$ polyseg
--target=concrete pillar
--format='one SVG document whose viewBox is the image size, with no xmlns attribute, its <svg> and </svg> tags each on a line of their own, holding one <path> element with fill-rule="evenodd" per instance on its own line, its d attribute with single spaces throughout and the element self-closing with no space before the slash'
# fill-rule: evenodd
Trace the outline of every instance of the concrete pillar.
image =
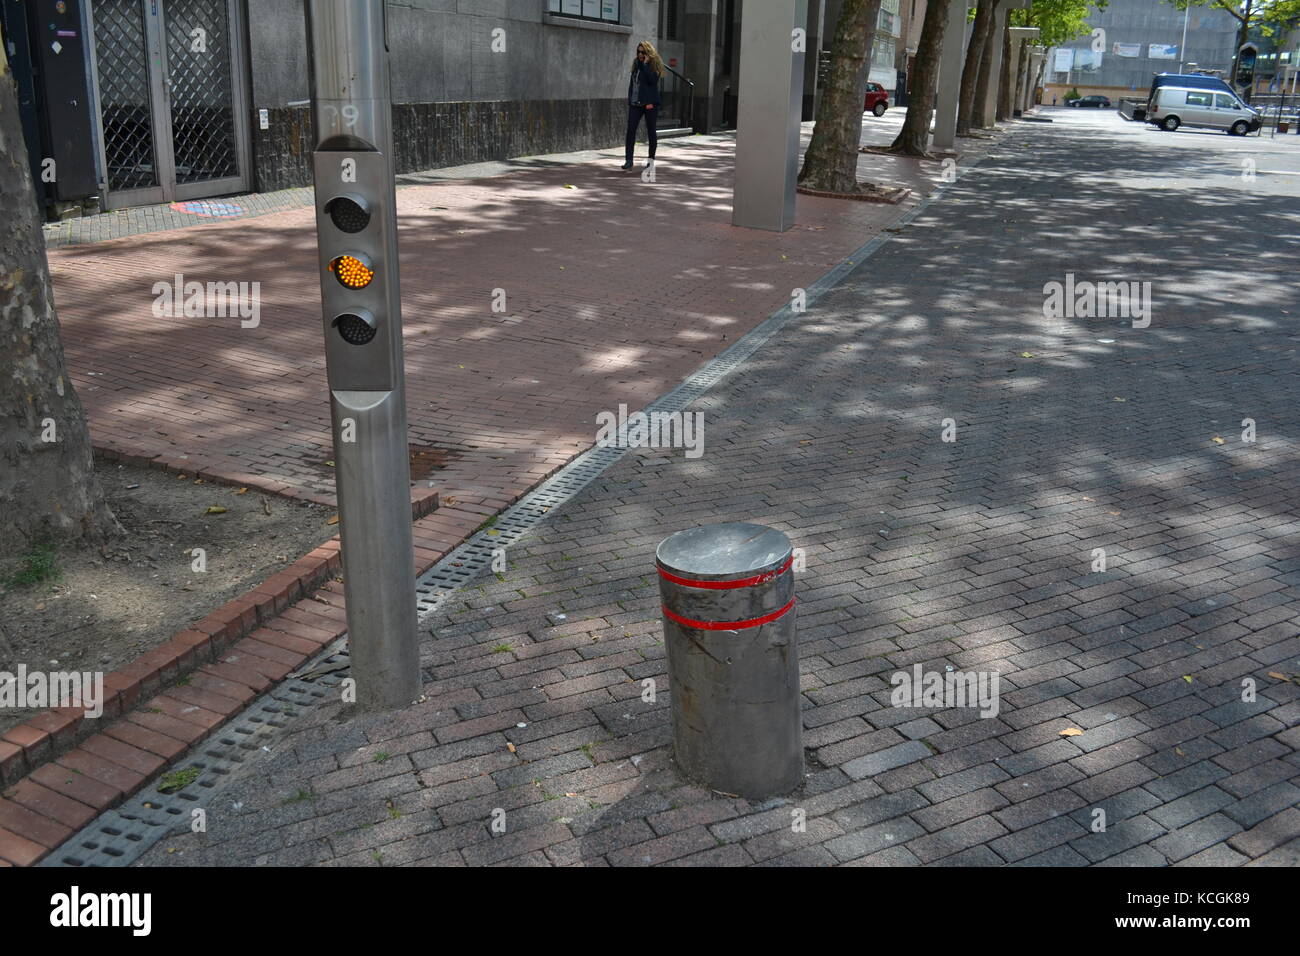
<svg viewBox="0 0 1300 956">
<path fill-rule="evenodd" d="M 716 129 L 720 120 L 720 113 L 716 105 L 715 87 L 717 63 L 720 0 L 685 0 L 684 19 L 685 39 L 685 60 L 683 74 L 694 82 L 694 115 L 690 120 L 698 130 L 707 133 Z"/>
<path fill-rule="evenodd" d="M 992 128 L 996 126 L 996 116 L 1003 73 L 1003 53 L 1008 10 L 1013 9 L 1023 9 L 1030 5 L 1031 0 L 1002 0 L 995 12 L 993 27 L 990 37 L 991 44 L 989 68 L 989 80 L 984 100 L 977 113 L 978 125 L 984 128 Z"/>
<path fill-rule="evenodd" d="M 825 0 L 808 0 L 808 11 L 803 93 L 802 121 L 810 121 L 815 119 L 815 112 L 818 95 L 818 75 L 819 53 L 822 43 L 822 37 L 827 29 L 825 15 Z"/>
<path fill-rule="evenodd" d="M 1041 70 L 1045 59 L 1046 49 L 1040 46 L 1031 48 L 1029 72 L 1029 80 L 1026 88 L 1023 108 L 1026 112 L 1035 108 L 1036 104 L 1035 95 Z"/>
<path fill-rule="evenodd" d="M 1022 27 L 1013 27 L 1008 29 L 1010 36 L 1011 68 L 1008 74 L 1010 90 L 1006 91 L 1011 107 L 1011 116 L 1018 115 L 1021 111 L 1020 91 L 1027 68 L 1028 58 L 1025 54 L 1024 46 L 1022 41 L 1037 38 L 1040 28 Z"/>
<path fill-rule="evenodd" d="M 741 52 L 733 208 L 733 225 L 782 232 L 794 225 L 797 166 L 805 53 L 793 50 L 793 31 L 807 23 L 807 0 L 767 0 L 763 3 L 747 4 L 740 26 L 739 44 Z"/>
<path fill-rule="evenodd" d="M 938 84 L 936 91 L 933 147 L 939 150 L 950 150 L 954 148 L 959 105 L 960 86 L 964 64 L 965 46 L 968 29 L 967 13 L 969 8 L 967 0 L 949 0 L 948 22 L 946 26 L 944 44 L 941 54 Z"/>
</svg>

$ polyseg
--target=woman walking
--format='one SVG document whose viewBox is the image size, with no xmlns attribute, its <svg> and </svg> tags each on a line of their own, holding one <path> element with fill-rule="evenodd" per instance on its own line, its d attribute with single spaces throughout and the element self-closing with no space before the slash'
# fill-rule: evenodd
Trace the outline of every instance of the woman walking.
<svg viewBox="0 0 1300 956">
<path fill-rule="evenodd" d="M 665 74 L 663 62 L 653 45 L 647 41 L 639 44 L 631 69 L 628 99 L 629 107 L 624 170 L 632 170 L 635 140 L 642 118 L 646 123 L 649 145 L 649 157 L 645 168 L 653 167 L 657 144 L 657 132 L 656 127 L 657 111 L 661 104 L 660 81 Z"/>
</svg>

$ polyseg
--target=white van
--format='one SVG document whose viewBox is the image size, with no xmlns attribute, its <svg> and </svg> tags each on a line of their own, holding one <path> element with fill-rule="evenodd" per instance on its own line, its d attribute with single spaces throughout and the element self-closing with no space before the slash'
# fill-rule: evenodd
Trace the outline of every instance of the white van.
<svg viewBox="0 0 1300 956">
<path fill-rule="evenodd" d="M 1225 130 L 1230 135 L 1242 135 L 1260 129 L 1261 121 L 1259 114 L 1243 103 L 1235 94 L 1208 89 L 1171 86 L 1162 86 L 1157 88 L 1145 120 L 1171 132 L 1183 126 Z"/>
</svg>

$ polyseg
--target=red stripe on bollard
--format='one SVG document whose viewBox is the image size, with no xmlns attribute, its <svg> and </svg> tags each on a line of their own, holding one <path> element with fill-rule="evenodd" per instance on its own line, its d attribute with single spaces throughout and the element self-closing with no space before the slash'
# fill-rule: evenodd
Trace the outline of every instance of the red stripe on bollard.
<svg viewBox="0 0 1300 956">
<path fill-rule="evenodd" d="M 694 629 L 713 630 L 737 630 L 760 626 L 778 619 L 784 615 L 794 607 L 796 599 L 792 598 L 785 606 L 772 613 L 757 618 L 735 622 L 707 622 L 690 619 L 677 614 L 665 606 L 661 607 L 663 614 L 680 625 Z"/>
<path fill-rule="evenodd" d="M 658 568 L 659 575 L 665 579 L 677 584 L 692 588 L 722 590 L 756 586 L 767 582 L 777 577 L 791 567 L 793 560 L 793 553 L 782 566 L 772 571 L 748 578 L 729 581 L 711 581 L 691 579 L 679 577 L 666 571 L 662 568 Z"/>
</svg>

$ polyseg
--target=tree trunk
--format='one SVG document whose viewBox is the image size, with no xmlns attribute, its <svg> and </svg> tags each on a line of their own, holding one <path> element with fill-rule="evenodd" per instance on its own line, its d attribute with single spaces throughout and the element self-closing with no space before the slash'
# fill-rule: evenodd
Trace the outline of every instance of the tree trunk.
<svg viewBox="0 0 1300 956">
<path fill-rule="evenodd" d="M 800 184 L 812 189 L 851 194 L 858 190 L 857 171 L 866 78 L 869 71 L 871 47 L 879 14 L 880 0 L 844 0 L 833 41 L 830 71 L 818 105 L 814 130 L 798 180 Z"/>
<path fill-rule="evenodd" d="M 973 124 L 978 77 L 987 36 L 992 26 L 994 0 L 979 0 L 970 40 L 967 47 L 960 88 L 957 135 L 970 135 Z"/>
<path fill-rule="evenodd" d="M 984 128 L 984 106 L 987 101 L 989 87 L 992 77 L 995 42 L 1000 42 L 995 33 L 998 0 L 992 0 L 990 12 L 990 22 L 985 36 L 976 86 L 973 106 L 972 125 Z"/>
<path fill-rule="evenodd" d="M 965 0 L 928 0 L 915 62 L 914 78 L 909 91 L 909 104 L 904 124 L 891 147 L 893 151 L 912 156 L 927 156 L 932 112 L 950 3 Z"/>
<path fill-rule="evenodd" d="M 67 374 L 50 281 L 45 246 L 6 52 L 0 44 L 0 221 L 6 224 L 4 241 L 0 243 L 0 552 L 20 552 L 34 540 L 49 537 L 98 539 L 120 530 L 95 483 L 91 446 L 84 411 Z"/>
</svg>

